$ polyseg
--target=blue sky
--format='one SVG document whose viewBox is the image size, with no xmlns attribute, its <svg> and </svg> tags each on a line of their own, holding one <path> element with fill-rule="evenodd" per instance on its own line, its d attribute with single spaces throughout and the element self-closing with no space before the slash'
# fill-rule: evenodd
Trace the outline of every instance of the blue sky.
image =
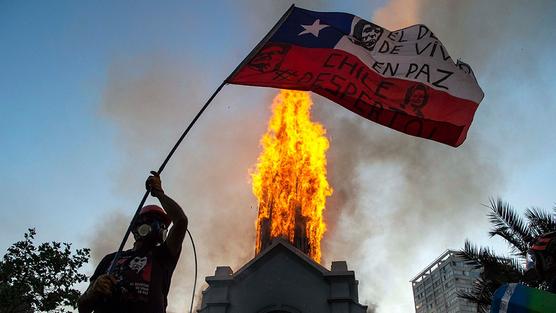
<svg viewBox="0 0 556 313">
<path fill-rule="evenodd" d="M 59 230 L 51 227 L 60 223 L 62 215 L 77 223 L 70 223 L 76 233 L 88 220 L 86 212 L 93 213 L 104 210 L 114 197 L 108 194 L 109 174 L 120 162 L 118 150 L 113 141 L 114 127 L 97 113 L 109 65 L 116 58 L 130 58 L 147 53 L 163 53 L 177 55 L 201 55 L 200 49 L 190 53 L 191 41 L 209 37 L 216 27 L 184 31 L 208 16 L 226 21 L 226 14 L 215 14 L 215 5 L 196 6 L 194 11 L 186 9 L 191 5 L 178 1 L 155 5 L 148 2 L 120 3 L 105 1 L 86 4 L 69 1 L 49 2 L 2 2 L 0 35 L 4 48 L 0 53 L 3 74 L 0 78 L 1 110 L 4 121 L 1 127 L 3 151 L 1 162 L 9 181 L 4 188 L 9 206 L 1 211 L 9 221 L 4 245 L 18 238 L 27 225 L 39 225 L 48 220 L 48 227 L 39 227 L 39 235 L 63 240 Z M 210 51 L 220 51 L 225 42 L 212 42 L 210 48 L 202 50 L 202 55 L 210 60 L 218 56 L 210 57 Z"/>
<path fill-rule="evenodd" d="M 232 2 L 205 2 L 197 4 L 180 1 L 169 1 L 154 5 L 149 1 L 120 2 L 98 1 L 91 3 L 69 1 L 29 2 L 3 1 L 0 5 L 0 35 L 4 47 L 0 52 L 0 89 L 2 122 L 0 138 L 4 148 L 0 161 L 7 179 L 4 184 L 6 206 L 1 211 L 6 231 L 2 238 L 3 248 L 18 239 L 27 226 L 37 225 L 41 237 L 58 240 L 73 239 L 82 227 L 82 223 L 88 224 L 96 212 L 107 210 L 118 198 L 110 194 L 110 173 L 117 169 L 122 156 L 114 141 L 115 129 L 111 121 L 100 116 L 98 107 L 105 87 L 110 64 L 116 60 L 131 60 L 146 54 L 161 54 L 166 57 L 185 58 L 190 62 L 206 62 L 215 65 L 205 67 L 199 75 L 214 87 L 236 64 L 226 56 L 233 52 L 235 61 L 240 60 L 267 30 L 262 28 L 246 32 L 240 29 L 249 23 L 239 18 L 244 7 Z M 62 219 L 74 221 L 65 227 L 66 235 L 56 228 Z"/>
<path fill-rule="evenodd" d="M 97 246 L 95 239 L 109 232 L 114 240 L 106 245 L 117 248 L 117 236 L 142 195 L 143 181 L 149 170 L 157 168 L 174 141 L 201 104 L 276 21 L 290 1 L 213 1 L 209 2 L 167 1 L 103 1 L 87 2 L 65 1 L 0 1 L 0 113 L 2 117 L 0 131 L 3 204 L 0 208 L 0 252 L 21 238 L 27 227 L 36 227 L 41 240 L 72 241 L 76 247 Z M 400 156 L 429 150 L 454 159 L 468 154 L 496 176 L 470 182 L 481 196 L 465 200 L 479 208 L 490 196 L 501 196 L 519 208 L 534 206 L 551 208 L 555 205 L 556 147 L 554 62 L 556 9 L 551 1 L 539 1 L 525 8 L 514 2 L 503 6 L 500 1 L 484 6 L 480 2 L 434 5 L 435 11 L 427 11 L 435 1 L 409 1 L 417 6 L 413 21 L 430 25 L 456 59 L 460 57 L 472 65 L 485 94 L 466 143 L 460 150 L 419 142 L 357 118 L 316 95 L 316 115 L 330 131 L 332 145 L 342 138 L 340 116 L 364 131 L 369 142 L 379 138 L 396 141 Z M 268 115 L 268 105 L 276 90 L 227 86 L 181 147 L 163 177 L 169 192 L 186 205 L 195 232 L 202 234 L 200 253 L 206 260 L 201 276 L 209 275 L 216 265 L 242 265 L 251 255 L 253 205 L 247 172 L 258 156 L 257 139 L 262 135 Z M 382 160 L 378 163 L 358 161 L 356 171 L 362 185 L 370 185 L 375 177 L 385 183 L 379 188 L 361 187 L 364 192 L 355 202 L 359 207 L 376 200 L 380 191 L 381 206 L 392 208 L 399 206 L 393 188 L 416 189 L 402 178 L 405 164 Z M 410 287 L 399 294 L 382 296 L 365 290 L 387 288 L 383 280 L 373 278 L 372 267 L 365 268 L 365 255 L 331 247 L 331 258 L 345 258 L 360 274 L 363 298 L 378 304 L 386 312 L 405 312 L 412 304 Z M 416 262 L 398 281 L 404 283 L 448 247 L 459 248 L 465 238 L 505 248 L 486 236 L 486 219 L 477 226 L 466 228 L 466 233 L 422 247 Z M 314 10 L 347 12 L 378 21 L 376 8 L 395 8 L 399 1 L 341 1 L 306 1 L 298 5 Z M 235 235 L 225 244 L 205 239 L 215 220 L 243 213 L 250 215 L 234 226 L 250 235 Z M 343 216 L 336 229 L 349 226 L 350 218 L 368 217 L 374 228 L 364 243 L 373 246 L 389 235 L 386 226 L 372 224 L 390 211 L 366 210 Z M 189 272 L 189 256 L 183 258 L 183 273 Z M 104 222 L 111 217 L 125 221 L 114 225 Z M 208 162 L 222 173 L 206 171 Z M 481 12 L 496 12 L 488 21 Z M 177 289 L 191 285 L 177 281 Z M 243 251 L 236 257 L 231 253 L 235 248 Z M 435 176 L 433 182 L 452 179 Z M 484 218 L 485 210 L 472 216 Z M 225 253 L 211 251 L 215 246 Z M 348 240 L 347 230 L 341 238 Z"/>
</svg>

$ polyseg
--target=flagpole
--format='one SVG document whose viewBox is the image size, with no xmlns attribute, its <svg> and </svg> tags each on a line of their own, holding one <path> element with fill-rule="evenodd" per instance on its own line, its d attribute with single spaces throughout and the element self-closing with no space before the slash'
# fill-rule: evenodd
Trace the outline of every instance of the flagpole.
<svg viewBox="0 0 556 313">
<path fill-rule="evenodd" d="M 229 79 L 235 75 L 240 69 L 252 59 L 273 35 L 291 13 L 296 5 L 292 4 L 288 9 L 266 35 L 232 72 L 217 88 L 203 106 L 193 119 L 172 148 L 167 156 L 162 163 L 157 172 L 160 175 L 175 152 L 190 130 L 216 96 L 227 83 Z M 146 201 L 151 190 L 147 190 L 144 194 L 141 200 L 129 225 L 122 241 L 108 268 L 107 273 L 112 274 L 114 267 L 114 265 L 119 258 L 128 239 L 132 229 L 133 225 Z"/>
<path fill-rule="evenodd" d="M 273 27 L 265 36 L 234 70 L 226 79 L 224 82 L 225 83 L 232 77 L 237 73 L 237 71 L 250 61 L 260 50 L 274 34 L 283 23 L 289 16 L 292 12 L 295 7 L 295 4 L 292 4 Z"/>
</svg>

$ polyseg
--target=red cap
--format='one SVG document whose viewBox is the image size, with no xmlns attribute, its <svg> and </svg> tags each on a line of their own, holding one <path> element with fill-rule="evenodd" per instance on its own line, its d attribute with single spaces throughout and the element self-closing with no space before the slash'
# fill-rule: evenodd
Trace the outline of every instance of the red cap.
<svg viewBox="0 0 556 313">
<path fill-rule="evenodd" d="M 139 214 L 140 215 L 149 214 L 153 214 L 157 216 L 162 219 L 163 222 L 168 226 L 170 225 L 171 221 L 166 212 L 160 207 L 156 205 L 145 205 L 141 210 Z"/>
</svg>

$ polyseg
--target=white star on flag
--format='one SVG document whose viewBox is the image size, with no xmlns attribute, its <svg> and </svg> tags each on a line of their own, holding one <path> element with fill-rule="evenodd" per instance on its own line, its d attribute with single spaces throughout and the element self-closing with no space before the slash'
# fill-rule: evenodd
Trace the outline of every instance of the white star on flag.
<svg viewBox="0 0 556 313">
<path fill-rule="evenodd" d="M 305 34 L 311 33 L 312 34 L 316 37 L 318 37 L 320 30 L 322 30 L 324 28 L 329 27 L 329 25 L 321 24 L 320 23 L 320 19 L 316 19 L 312 25 L 301 25 L 304 29 L 303 31 L 298 34 L 298 36 Z"/>
</svg>

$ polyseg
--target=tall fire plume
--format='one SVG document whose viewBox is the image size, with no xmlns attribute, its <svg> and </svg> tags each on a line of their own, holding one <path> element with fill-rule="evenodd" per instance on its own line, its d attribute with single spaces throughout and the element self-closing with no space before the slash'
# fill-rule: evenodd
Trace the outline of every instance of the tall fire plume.
<svg viewBox="0 0 556 313">
<path fill-rule="evenodd" d="M 267 131 L 261 139 L 262 151 L 252 175 L 252 189 L 259 202 L 259 210 L 256 224 L 257 234 L 256 253 L 260 252 L 273 238 L 282 237 L 303 250 L 313 259 L 319 263 L 321 256 L 320 242 L 326 230 L 326 226 L 323 220 L 326 198 L 332 194 L 332 189 L 327 181 L 326 158 L 329 142 L 325 135 L 326 131 L 322 125 L 311 121 L 310 111 L 312 104 L 311 98 L 307 92 L 282 90 L 273 100 L 272 108 L 273 114 L 269 122 Z"/>
</svg>

